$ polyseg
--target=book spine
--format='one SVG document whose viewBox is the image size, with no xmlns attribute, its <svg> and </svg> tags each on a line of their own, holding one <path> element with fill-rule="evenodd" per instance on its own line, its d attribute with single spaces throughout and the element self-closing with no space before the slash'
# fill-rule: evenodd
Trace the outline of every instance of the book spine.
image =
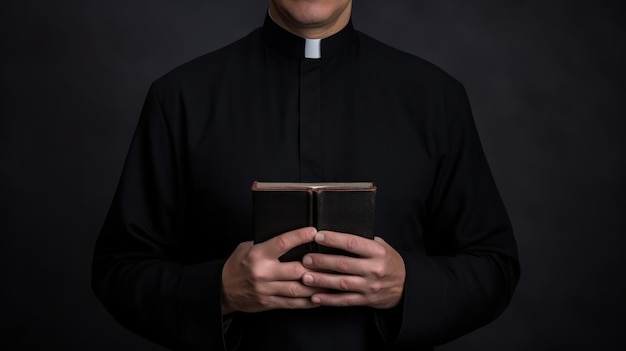
<svg viewBox="0 0 626 351">
<path fill-rule="evenodd" d="M 309 223 L 318 230 L 320 230 L 318 226 L 318 219 L 319 209 L 318 211 L 319 196 L 320 192 L 312 190 L 310 198 L 310 216 Z M 319 252 L 319 246 L 316 242 L 312 242 L 310 248 L 311 252 Z"/>
</svg>

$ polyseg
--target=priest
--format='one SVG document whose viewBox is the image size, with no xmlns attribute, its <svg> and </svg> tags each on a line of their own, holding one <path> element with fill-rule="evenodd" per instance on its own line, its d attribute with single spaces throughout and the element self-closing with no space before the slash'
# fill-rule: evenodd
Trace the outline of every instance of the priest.
<svg viewBox="0 0 626 351">
<path fill-rule="evenodd" d="M 388 46 L 354 29 L 351 20 L 352 0 L 271 0 L 263 26 L 228 46 L 182 65 L 156 80 L 149 89 L 114 199 L 96 244 L 93 263 L 93 289 L 106 308 L 122 325 L 154 342 L 175 350 L 429 350 L 489 323 L 503 311 L 512 297 L 519 275 L 516 245 L 508 216 L 487 164 L 463 85 L 431 63 Z M 299 227 L 259 244 L 252 243 L 252 205 L 250 187 L 255 180 L 290 182 L 374 182 L 377 187 L 375 240 L 356 235 Z M 282 262 L 278 258 L 295 246 L 311 242 L 348 251 L 354 255 L 307 254 L 298 262 Z"/>
</svg>

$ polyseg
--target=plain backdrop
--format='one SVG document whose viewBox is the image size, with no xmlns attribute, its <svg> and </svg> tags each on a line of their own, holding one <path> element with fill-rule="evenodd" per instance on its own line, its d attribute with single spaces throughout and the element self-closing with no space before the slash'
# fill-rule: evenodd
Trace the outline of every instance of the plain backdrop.
<svg viewBox="0 0 626 351">
<path fill-rule="evenodd" d="M 622 1 L 528 0 L 416 0 L 392 1 L 354 0 L 354 27 L 395 47 L 427 59 L 462 81 L 467 89 L 485 151 L 515 227 L 523 272 L 514 300 L 502 316 L 488 326 L 444 346 L 439 350 L 624 350 L 626 323 L 625 252 L 626 234 L 626 67 L 626 15 Z M 121 328 L 97 301 L 90 289 L 90 265 L 93 246 L 114 191 L 149 83 L 176 66 L 237 39 L 263 23 L 266 1 L 82 0 L 3 0 L 0 7 L 0 350 L 157 350 L 161 348 Z"/>
</svg>

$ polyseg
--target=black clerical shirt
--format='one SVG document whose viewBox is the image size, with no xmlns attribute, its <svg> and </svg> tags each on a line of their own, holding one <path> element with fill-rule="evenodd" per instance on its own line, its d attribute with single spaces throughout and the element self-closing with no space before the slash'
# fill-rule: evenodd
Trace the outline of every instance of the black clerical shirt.
<svg viewBox="0 0 626 351">
<path fill-rule="evenodd" d="M 304 58 L 304 40 L 287 32 L 267 18 L 263 27 L 232 44 L 181 66 L 156 81 L 150 88 L 115 196 L 95 249 L 92 284 L 98 297 L 120 323 L 147 338 L 174 349 L 217 349 L 239 344 L 241 350 L 359 350 L 430 349 L 492 321 L 509 302 L 519 275 L 515 242 L 509 220 L 487 165 L 462 85 L 436 67 L 420 59 L 387 46 L 353 29 L 351 23 L 337 34 L 321 41 L 321 59 Z M 235 313 L 226 334 L 220 307 L 221 270 L 226 259 L 240 242 L 252 240 L 251 182 L 255 181 L 373 181 L 377 186 L 376 232 L 403 256 L 407 274 L 401 305 L 388 311 L 369 308 L 321 308 L 310 310 L 280 310 L 251 314 Z"/>
</svg>

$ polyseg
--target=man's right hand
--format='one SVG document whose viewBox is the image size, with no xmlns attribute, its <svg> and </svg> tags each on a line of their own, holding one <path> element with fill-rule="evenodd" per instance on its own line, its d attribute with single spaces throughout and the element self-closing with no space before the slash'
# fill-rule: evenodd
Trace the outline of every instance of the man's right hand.
<svg viewBox="0 0 626 351">
<path fill-rule="evenodd" d="M 314 294 L 325 290 L 306 286 L 302 283 L 301 279 L 304 273 L 311 270 L 304 267 L 300 261 L 288 262 L 281 262 L 278 258 L 296 246 L 313 241 L 317 232 L 315 228 L 307 227 L 284 233 L 264 242 L 254 245 L 251 241 L 240 243 L 224 265 L 222 272 L 222 313 L 226 314 L 237 311 L 246 312 L 257 312 L 275 309 L 301 309 L 318 307 L 320 304 L 313 303 L 310 297 Z"/>
</svg>

